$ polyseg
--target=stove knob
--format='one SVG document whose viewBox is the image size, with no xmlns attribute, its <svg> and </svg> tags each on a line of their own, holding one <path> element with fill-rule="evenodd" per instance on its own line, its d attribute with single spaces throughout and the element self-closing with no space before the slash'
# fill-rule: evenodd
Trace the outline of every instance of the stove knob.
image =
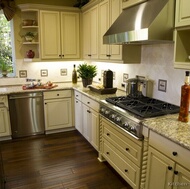
<svg viewBox="0 0 190 189">
<path fill-rule="evenodd" d="M 113 119 L 115 119 L 116 115 L 117 114 L 111 114 L 110 118 Z"/>
<path fill-rule="evenodd" d="M 105 115 L 107 115 L 111 112 L 109 110 L 105 110 Z"/>
<path fill-rule="evenodd" d="M 132 133 L 136 134 L 137 131 L 136 131 L 135 127 L 131 127 L 130 130 Z"/>
<path fill-rule="evenodd" d="M 105 108 L 101 107 L 103 108 L 100 108 L 100 112 L 103 113 L 105 112 Z"/>
<path fill-rule="evenodd" d="M 119 117 L 116 117 L 116 121 L 120 123 L 121 121 L 121 117 L 117 116 Z"/>
<path fill-rule="evenodd" d="M 129 123 L 127 122 L 126 121 L 123 125 L 124 129 L 129 129 Z"/>
</svg>

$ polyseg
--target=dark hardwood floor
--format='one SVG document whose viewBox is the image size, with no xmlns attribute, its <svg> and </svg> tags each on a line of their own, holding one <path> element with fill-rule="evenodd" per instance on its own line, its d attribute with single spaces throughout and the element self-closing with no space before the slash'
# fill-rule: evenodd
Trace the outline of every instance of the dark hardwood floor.
<svg viewBox="0 0 190 189">
<path fill-rule="evenodd" d="M 15 139 L 11 141 L 2 142 L 2 153 L 5 172 L 6 180 L 6 189 L 132 189 L 111 167 L 107 162 L 100 163 L 97 159 L 98 155 L 96 151 L 83 137 L 77 130 L 68 132 L 43 136 L 44 135 L 19 139 Z"/>
</svg>

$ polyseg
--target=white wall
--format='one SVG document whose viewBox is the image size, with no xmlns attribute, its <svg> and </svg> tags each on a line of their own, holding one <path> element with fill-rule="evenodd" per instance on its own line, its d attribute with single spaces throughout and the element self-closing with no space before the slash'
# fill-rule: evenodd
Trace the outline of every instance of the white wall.
<svg viewBox="0 0 190 189">
<path fill-rule="evenodd" d="M 153 97 L 162 100 L 178 105 L 180 104 L 181 86 L 184 82 L 185 70 L 173 69 L 173 62 L 174 44 L 163 44 L 161 45 L 150 45 L 142 46 L 142 60 L 141 64 L 125 64 L 111 63 L 93 62 L 92 64 L 97 65 L 98 71 L 98 75 L 94 79 L 94 81 L 98 81 L 99 78 L 101 78 L 101 70 L 105 70 L 110 69 L 116 73 L 116 78 L 114 81 L 114 87 L 121 88 L 123 73 L 129 73 L 129 78 L 133 78 L 137 75 L 145 76 L 150 79 L 154 81 Z M 56 82 L 71 81 L 72 76 L 73 64 L 77 66 L 84 61 L 62 62 L 37 62 L 33 63 L 27 62 L 23 62 L 23 60 L 17 60 L 17 78 L 12 78 L 0 79 L 0 86 L 5 85 L 26 84 L 26 78 L 19 78 L 19 70 L 27 70 L 27 78 L 42 79 L 43 84 L 48 81 Z M 167 92 L 158 91 L 158 79 L 167 80 Z M 41 69 L 48 69 L 48 77 L 41 77 L 40 72 Z M 67 76 L 60 76 L 60 69 L 64 69 L 62 68 L 67 69 Z"/>
</svg>

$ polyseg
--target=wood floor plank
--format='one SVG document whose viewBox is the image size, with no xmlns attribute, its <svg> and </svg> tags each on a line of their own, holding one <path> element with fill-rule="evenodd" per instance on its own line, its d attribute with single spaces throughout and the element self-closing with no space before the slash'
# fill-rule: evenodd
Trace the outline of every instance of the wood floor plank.
<svg viewBox="0 0 190 189">
<path fill-rule="evenodd" d="M 78 131 L 71 131 L 69 132 L 47 135 L 43 135 L 24 138 L 17 139 L 2 142 L 2 154 L 6 178 L 7 180 L 6 185 L 6 189 L 132 189 L 116 172 L 107 162 L 102 163 L 97 160 L 98 153 L 86 140 Z"/>
</svg>

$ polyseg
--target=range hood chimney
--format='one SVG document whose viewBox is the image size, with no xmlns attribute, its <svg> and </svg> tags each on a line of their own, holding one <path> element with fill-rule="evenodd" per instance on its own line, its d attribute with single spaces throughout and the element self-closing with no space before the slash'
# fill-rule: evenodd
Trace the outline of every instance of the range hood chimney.
<svg viewBox="0 0 190 189">
<path fill-rule="evenodd" d="M 149 0 L 145 2 L 125 9 L 124 9 L 120 15 L 105 34 L 103 37 L 103 43 L 106 44 L 142 44 L 165 43 L 169 43 L 173 42 L 174 15 L 175 13 L 175 0 Z"/>
</svg>

